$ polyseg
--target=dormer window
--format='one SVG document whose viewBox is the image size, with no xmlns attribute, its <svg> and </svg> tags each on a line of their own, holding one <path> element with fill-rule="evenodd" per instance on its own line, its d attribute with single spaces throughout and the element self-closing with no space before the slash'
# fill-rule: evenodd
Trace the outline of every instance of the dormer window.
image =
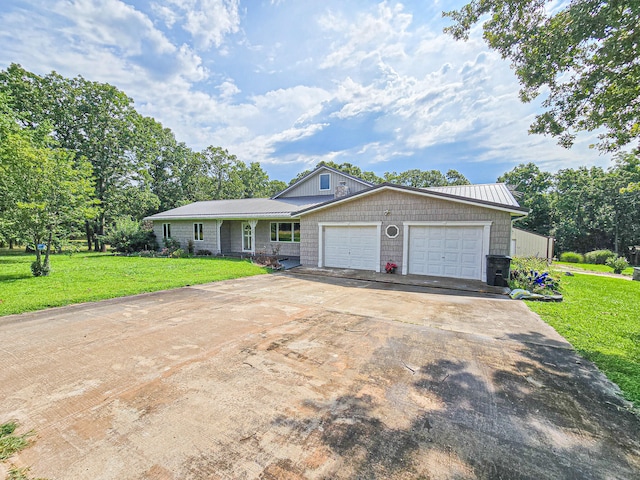
<svg viewBox="0 0 640 480">
<path fill-rule="evenodd" d="M 330 190 L 331 188 L 331 175 L 329 174 L 320 174 L 319 179 L 320 177 L 320 190 Z"/>
</svg>

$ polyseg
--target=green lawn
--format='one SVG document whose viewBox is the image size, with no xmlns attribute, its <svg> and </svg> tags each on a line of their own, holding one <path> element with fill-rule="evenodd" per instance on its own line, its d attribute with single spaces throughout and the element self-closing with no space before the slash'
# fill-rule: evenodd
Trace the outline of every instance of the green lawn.
<svg viewBox="0 0 640 480">
<path fill-rule="evenodd" d="M 577 274 L 573 277 L 562 277 L 564 301 L 559 303 L 528 302 L 529 307 L 537 313 L 571 343 L 581 355 L 595 363 L 611 380 L 619 385 L 626 398 L 634 403 L 636 407 L 640 407 L 640 283 L 617 278 Z"/>
<path fill-rule="evenodd" d="M 147 258 L 114 256 L 110 254 L 84 252 L 71 255 L 56 255 L 51 257 L 51 274 L 47 277 L 32 277 L 29 266 L 36 256 L 10 253 L 4 250 L 0 254 L 0 316 L 43 309 L 51 307 L 124 296 L 265 273 L 267 269 L 255 265 L 246 260 L 226 259 L 208 257 L 192 258 Z"/>
<path fill-rule="evenodd" d="M 558 265 L 580 269 L 590 271 L 598 272 L 613 273 L 613 269 L 605 265 L 590 264 L 582 263 L 558 262 L 553 262 L 553 265 Z M 630 276 L 633 274 L 633 267 L 629 267 L 622 271 L 622 274 Z"/>
</svg>

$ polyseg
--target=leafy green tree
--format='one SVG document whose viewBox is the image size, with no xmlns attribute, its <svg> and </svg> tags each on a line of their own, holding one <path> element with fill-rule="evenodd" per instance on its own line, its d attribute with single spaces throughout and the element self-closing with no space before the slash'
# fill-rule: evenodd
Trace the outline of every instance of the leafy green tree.
<svg viewBox="0 0 640 480">
<path fill-rule="evenodd" d="M 629 187 L 640 183 L 640 159 L 634 154 L 620 152 L 614 158 L 614 165 L 608 169 L 603 185 L 607 208 L 602 211 L 602 219 L 612 239 L 612 244 L 615 252 L 621 255 L 625 253 L 625 249 L 630 246 L 640 244 L 640 190 Z"/>
<path fill-rule="evenodd" d="M 549 93 L 542 105 L 547 110 L 537 117 L 529 131 L 557 136 L 562 146 L 571 146 L 577 132 L 604 129 L 600 137 L 599 149 L 612 152 L 640 138 L 640 65 L 638 61 L 638 26 L 640 22 L 640 3 L 636 0 L 574 0 L 559 9 L 551 9 L 551 0 L 473 0 L 458 10 L 443 13 L 456 23 L 444 29 L 456 39 L 467 39 L 471 28 L 477 23 L 482 22 L 485 41 L 505 58 L 510 60 L 522 87 L 520 94 L 522 101 L 528 102 L 543 93 Z"/>
<path fill-rule="evenodd" d="M 50 147 L 41 143 L 33 132 L 23 128 L 18 128 L 16 123 L 11 124 L 5 112 L 0 132 L 0 195 L 2 199 L 3 218 L 16 235 L 37 245 L 47 244 L 43 262 L 40 249 L 36 248 L 36 261 L 31 265 L 34 275 L 47 275 L 49 271 L 49 257 L 53 243 L 62 239 L 69 230 L 69 225 L 83 221 L 95 214 L 91 165 L 86 161 L 74 159 L 73 153 L 63 149 Z"/>
<path fill-rule="evenodd" d="M 591 250 L 609 248 L 613 246 L 606 219 L 610 208 L 604 188 L 606 177 L 605 171 L 599 167 L 586 168 L 582 167 L 576 169 L 567 169 L 561 170 L 554 176 L 553 203 L 553 215 L 554 229 L 552 233 L 556 238 L 559 251 L 577 251 L 583 253 Z"/>
<path fill-rule="evenodd" d="M 445 173 L 446 180 L 448 185 L 469 185 L 470 183 L 466 177 L 462 174 L 456 170 L 450 169 Z"/>
<path fill-rule="evenodd" d="M 261 198 L 270 196 L 268 191 L 269 179 L 268 175 L 262 168 L 258 162 L 251 162 L 248 167 L 239 168 L 239 174 L 244 186 L 243 198 Z"/>
<path fill-rule="evenodd" d="M 374 172 L 368 171 L 363 171 L 358 167 L 348 162 L 344 162 L 340 164 L 330 161 L 321 161 L 313 168 L 317 168 L 324 165 L 350 175 L 375 184 L 382 183 L 383 179 L 377 176 Z M 288 185 L 292 185 L 313 171 L 308 169 L 293 177 Z"/>
<path fill-rule="evenodd" d="M 243 198 L 245 189 L 241 173 L 247 167 L 234 155 L 230 154 L 227 150 L 220 147 L 209 146 L 200 154 L 199 158 L 201 163 L 200 168 L 198 200 L 232 199 Z"/>
<path fill-rule="evenodd" d="M 286 182 L 279 180 L 270 180 L 267 185 L 266 194 L 267 197 L 272 197 L 278 193 L 286 189 L 288 185 Z"/>
<path fill-rule="evenodd" d="M 430 170 L 410 169 L 400 173 L 392 172 L 386 172 L 383 179 L 388 182 L 418 188 L 422 188 L 442 186 L 453 185 L 460 185 L 469 184 L 468 180 L 461 174 L 454 170 L 449 170 L 446 175 L 437 170 Z"/>
<path fill-rule="evenodd" d="M 516 226 L 525 230 L 549 236 L 552 228 L 552 221 L 551 190 L 553 178 L 551 173 L 542 171 L 533 163 L 519 165 L 510 171 L 500 176 L 497 180 L 508 185 L 513 189 L 521 206 L 529 209 L 529 215 L 517 221 Z"/>
<path fill-rule="evenodd" d="M 12 107 L 19 115 L 22 124 L 36 130 L 45 123 L 51 125 L 53 137 L 60 147 L 74 152 L 76 161 L 81 162 L 86 159 L 92 164 L 96 198 L 100 201 L 95 220 L 86 223 L 86 231 L 89 244 L 95 235 L 102 236 L 107 222 L 120 215 L 116 208 L 123 194 L 123 190 L 131 184 L 135 176 L 135 168 L 131 156 L 126 154 L 132 149 L 135 114 L 132 100 L 112 85 L 89 81 L 80 76 L 68 79 L 54 72 L 41 77 L 25 70 L 14 63 L 7 70 L 0 73 L 0 90 L 8 92 L 13 100 Z"/>
</svg>

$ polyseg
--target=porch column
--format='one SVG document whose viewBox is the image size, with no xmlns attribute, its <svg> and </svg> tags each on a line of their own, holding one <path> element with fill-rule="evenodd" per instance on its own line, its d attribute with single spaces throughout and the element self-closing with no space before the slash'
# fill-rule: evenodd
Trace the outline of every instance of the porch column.
<svg viewBox="0 0 640 480">
<path fill-rule="evenodd" d="M 223 220 L 217 219 L 216 220 L 216 226 L 217 236 L 216 234 L 217 242 L 217 254 L 221 254 L 221 227 L 223 223 Z"/>
<path fill-rule="evenodd" d="M 248 222 L 251 227 L 251 239 L 252 237 L 251 252 L 254 256 L 255 254 L 255 244 L 256 240 L 255 233 L 255 228 L 258 222 L 258 220 L 248 220 Z"/>
</svg>

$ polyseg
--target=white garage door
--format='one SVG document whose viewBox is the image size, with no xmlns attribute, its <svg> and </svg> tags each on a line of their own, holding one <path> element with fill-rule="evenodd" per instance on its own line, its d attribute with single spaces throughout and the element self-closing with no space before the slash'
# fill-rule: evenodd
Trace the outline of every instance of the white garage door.
<svg viewBox="0 0 640 480">
<path fill-rule="evenodd" d="M 340 268 L 346 268 L 376 271 L 379 262 L 378 243 L 378 229 L 374 226 L 328 226 L 324 228 L 324 266 Z"/>
<path fill-rule="evenodd" d="M 412 274 L 428 275 L 482 280 L 483 232 L 483 228 L 474 226 L 455 227 L 447 226 L 410 226 L 409 233 L 408 272 Z"/>
</svg>

